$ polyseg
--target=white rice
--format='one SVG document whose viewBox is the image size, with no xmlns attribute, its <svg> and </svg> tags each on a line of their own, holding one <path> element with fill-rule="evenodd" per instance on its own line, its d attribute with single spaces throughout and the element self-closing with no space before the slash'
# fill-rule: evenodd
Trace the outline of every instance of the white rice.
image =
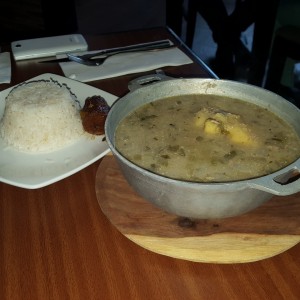
<svg viewBox="0 0 300 300">
<path fill-rule="evenodd" d="M 77 140 L 84 134 L 79 111 L 80 107 L 76 101 L 76 97 L 70 93 L 68 88 L 53 81 L 34 81 L 18 86 L 12 90 L 6 99 L 6 104 L 4 114 L 0 124 L 0 133 L 3 140 L 9 145 L 21 151 L 28 152 L 45 152 L 57 150 L 73 143 Z"/>
</svg>

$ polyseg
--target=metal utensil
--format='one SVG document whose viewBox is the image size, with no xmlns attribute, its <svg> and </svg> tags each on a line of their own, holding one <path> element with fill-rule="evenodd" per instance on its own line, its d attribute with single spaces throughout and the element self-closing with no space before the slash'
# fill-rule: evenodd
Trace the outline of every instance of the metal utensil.
<svg viewBox="0 0 300 300">
<path fill-rule="evenodd" d="M 102 57 L 93 58 L 81 56 L 77 56 L 72 54 L 67 54 L 68 58 L 72 61 L 89 66 L 99 66 L 103 64 L 109 57 L 119 54 L 128 53 L 138 52 L 151 51 L 158 51 L 163 49 L 175 47 L 176 46 L 172 45 L 168 44 L 169 45 L 151 46 L 141 49 L 131 49 L 113 52 L 114 53 L 104 54 L 100 54 Z M 99 54 L 96 55 L 99 56 Z"/>
<path fill-rule="evenodd" d="M 113 48 L 101 50 L 96 52 L 84 54 L 82 55 L 74 55 L 71 57 L 66 57 L 50 60 L 40 61 L 40 63 L 54 63 L 67 62 L 74 61 L 78 57 L 84 59 L 82 60 L 87 60 L 106 55 L 111 54 L 116 54 L 130 51 L 141 51 L 145 50 L 146 51 L 171 47 L 173 47 L 173 46 L 169 40 L 159 40 L 157 41 L 151 42 L 131 45 L 127 46 Z M 81 61 L 77 61 L 77 62 L 82 63 Z M 76 58 L 73 57 L 76 56 Z"/>
</svg>

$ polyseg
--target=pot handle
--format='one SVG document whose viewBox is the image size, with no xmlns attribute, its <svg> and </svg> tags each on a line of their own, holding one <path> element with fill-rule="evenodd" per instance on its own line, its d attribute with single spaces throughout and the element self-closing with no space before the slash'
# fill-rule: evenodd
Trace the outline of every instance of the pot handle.
<svg viewBox="0 0 300 300">
<path fill-rule="evenodd" d="M 161 70 L 156 70 L 156 74 L 152 74 L 139 77 L 129 82 L 128 87 L 131 92 L 140 88 L 146 85 L 149 85 L 154 84 L 158 82 L 170 80 L 174 79 L 175 78 L 165 75 L 164 72 Z"/>
<path fill-rule="evenodd" d="M 262 178 L 257 179 L 250 183 L 251 187 L 271 193 L 275 195 L 283 196 L 292 194 L 296 193 L 300 191 L 300 158 L 292 168 L 288 167 L 280 171 L 275 174 L 269 175 Z"/>
</svg>

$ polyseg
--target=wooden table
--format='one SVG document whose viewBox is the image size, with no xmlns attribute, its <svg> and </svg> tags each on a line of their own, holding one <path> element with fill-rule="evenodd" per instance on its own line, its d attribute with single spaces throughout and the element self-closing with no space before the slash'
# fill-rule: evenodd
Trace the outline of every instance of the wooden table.
<svg viewBox="0 0 300 300">
<path fill-rule="evenodd" d="M 98 161 L 83 170 L 65 179 L 46 187 L 34 190 L 28 190 L 0 183 L 0 299 L 160 299 L 300 299 L 300 244 L 296 245 L 286 252 L 268 259 L 250 263 L 238 264 L 215 264 L 191 262 L 153 253 L 137 245 L 122 235 L 111 223 L 102 212 L 98 203 L 95 190 L 95 180 L 100 161 Z M 165 29 L 149 30 L 87 38 L 91 49 L 110 47 L 171 37 L 174 42 L 179 42 Z M 12 62 L 12 85 L 47 72 L 63 75 L 59 66 L 39 64 L 36 60 L 16 62 Z M 128 92 L 127 85 L 128 81 L 142 74 L 135 74 L 106 80 L 90 82 L 89 84 L 121 97 Z M 174 76 L 195 77 L 213 77 L 207 68 L 194 58 L 196 62 L 191 65 L 163 68 L 166 73 Z M 10 86 L 6 84 L 1 84 L 1 90 Z"/>
</svg>

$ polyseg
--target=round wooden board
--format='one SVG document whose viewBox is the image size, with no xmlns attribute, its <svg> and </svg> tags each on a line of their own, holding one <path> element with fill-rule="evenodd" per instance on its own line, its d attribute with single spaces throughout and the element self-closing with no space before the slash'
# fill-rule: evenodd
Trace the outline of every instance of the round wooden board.
<svg viewBox="0 0 300 300">
<path fill-rule="evenodd" d="M 241 216 L 223 219 L 205 220 L 190 220 L 166 213 L 145 200 L 134 192 L 123 176 L 114 157 L 108 154 L 101 162 L 97 171 L 95 188 L 99 204 L 103 212 L 113 225 L 125 236 L 137 244 L 149 250 L 166 256 L 198 262 L 217 263 L 240 263 L 258 261 L 281 253 L 297 244 L 300 240 L 300 193 L 283 197 L 274 197 L 264 205 L 248 213 Z"/>
</svg>

